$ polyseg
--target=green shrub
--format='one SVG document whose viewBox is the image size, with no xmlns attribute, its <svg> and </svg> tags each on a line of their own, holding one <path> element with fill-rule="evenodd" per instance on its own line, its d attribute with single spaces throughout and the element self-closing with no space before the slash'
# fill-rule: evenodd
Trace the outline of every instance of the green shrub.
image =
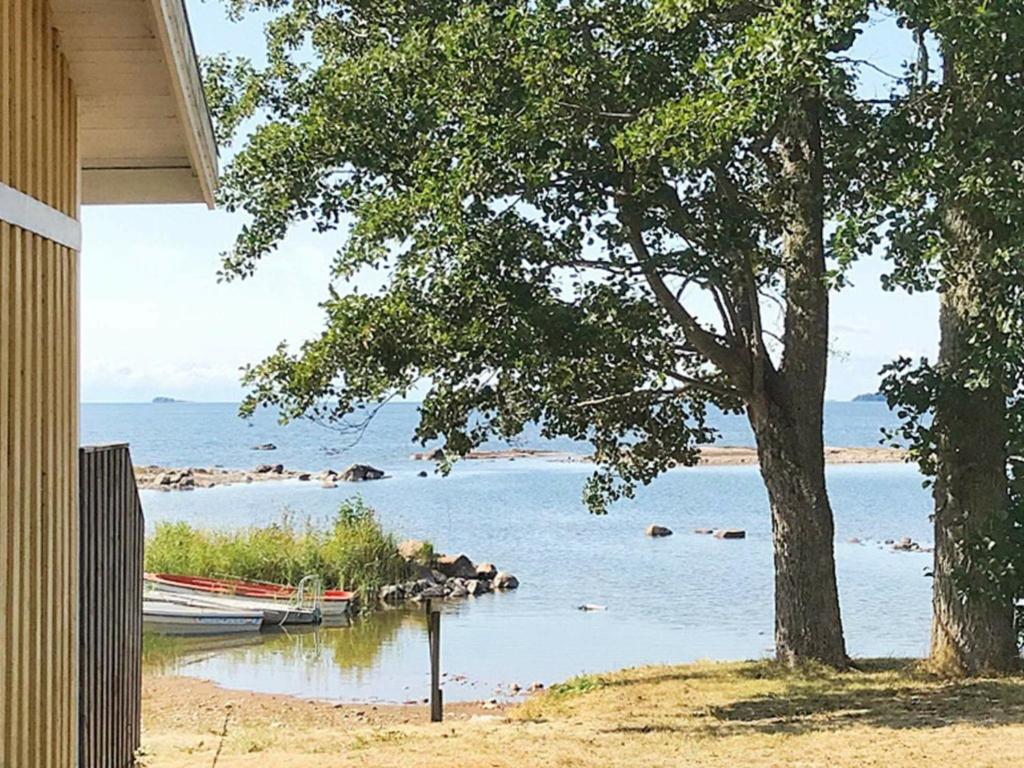
<svg viewBox="0 0 1024 768">
<path fill-rule="evenodd" d="M 410 567 L 398 554 L 394 536 L 384 531 L 372 509 L 359 498 L 344 501 L 326 531 L 307 521 L 299 525 L 292 514 L 284 513 L 279 521 L 264 527 L 250 527 L 233 531 L 217 531 L 198 529 L 186 523 L 159 523 L 153 535 L 146 541 L 145 564 L 147 571 L 197 576 L 225 576 L 295 585 L 304 575 L 317 574 L 323 581 L 325 588 L 343 588 L 355 591 L 361 596 L 375 595 L 381 586 L 410 578 Z"/>
</svg>

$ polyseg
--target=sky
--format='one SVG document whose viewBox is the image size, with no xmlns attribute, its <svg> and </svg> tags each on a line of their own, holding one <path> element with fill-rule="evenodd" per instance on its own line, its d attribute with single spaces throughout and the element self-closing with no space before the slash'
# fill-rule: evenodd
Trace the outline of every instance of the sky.
<svg viewBox="0 0 1024 768">
<path fill-rule="evenodd" d="M 245 393 L 239 381 L 241 367 L 266 357 L 282 340 L 295 345 L 319 333 L 324 321 L 318 303 L 326 297 L 330 263 L 339 236 L 296 232 L 246 280 L 220 284 L 216 278 L 221 253 L 228 249 L 245 218 L 199 206 L 89 206 L 82 210 L 84 237 L 81 265 L 82 357 L 81 396 L 84 402 L 146 402 L 159 395 L 194 401 L 237 402 Z M 881 258 L 869 258 L 852 267 L 853 286 L 833 296 L 831 327 L 832 349 L 827 397 L 843 401 L 877 388 L 879 368 L 899 355 L 932 356 L 937 348 L 937 298 L 931 294 L 911 296 L 881 291 L 880 277 L 887 269 Z M 231 24 L 217 0 L 186 0 L 199 53 L 207 56 L 225 51 L 259 60 L 262 41 L 259 23 Z M 898 71 L 906 40 L 893 24 L 881 19 L 858 43 L 856 55 L 880 63 L 885 70 Z M 876 73 L 865 87 L 870 95 L 885 96 L 885 78 Z"/>
</svg>

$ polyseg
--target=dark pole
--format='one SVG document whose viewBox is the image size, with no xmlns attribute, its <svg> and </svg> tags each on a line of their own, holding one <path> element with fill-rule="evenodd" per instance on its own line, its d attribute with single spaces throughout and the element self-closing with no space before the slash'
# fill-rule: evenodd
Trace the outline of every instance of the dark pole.
<svg viewBox="0 0 1024 768">
<path fill-rule="evenodd" d="M 431 670 L 431 694 L 430 698 L 431 714 L 431 722 L 443 722 L 443 706 L 442 691 L 440 685 L 440 607 L 434 607 L 431 600 L 426 600 L 426 609 L 428 624 L 428 634 Z"/>
</svg>

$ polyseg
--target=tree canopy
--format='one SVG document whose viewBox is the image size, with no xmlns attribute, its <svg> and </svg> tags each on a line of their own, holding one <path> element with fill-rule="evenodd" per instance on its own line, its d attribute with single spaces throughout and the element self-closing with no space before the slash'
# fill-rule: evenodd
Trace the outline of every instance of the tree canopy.
<svg viewBox="0 0 1024 768">
<path fill-rule="evenodd" d="M 294 225 L 306 222 L 323 232 L 338 231 L 335 276 L 341 283 L 370 268 L 386 274 L 384 290 L 368 294 L 330 289 L 324 333 L 295 352 L 285 348 L 249 369 L 247 411 L 262 403 L 277 406 L 286 417 L 344 418 L 360 407 L 430 381 L 417 434 L 423 441 L 443 437 L 450 456 L 464 453 L 492 435 L 512 437 L 533 420 L 548 434 L 590 440 L 599 467 L 587 497 L 594 509 L 674 464 L 695 462 L 698 446 L 715 438 L 705 419 L 709 404 L 736 410 L 757 389 L 776 386 L 786 369 L 801 369 L 805 349 L 827 355 L 827 326 L 814 328 L 805 299 L 821 281 L 839 287 L 847 263 L 875 243 L 875 229 L 866 223 L 866 172 L 874 163 L 875 106 L 856 99 L 857 62 L 845 54 L 868 15 L 866 1 L 635 0 L 458 2 L 291 0 L 235 0 L 234 11 L 272 9 L 266 68 L 221 58 L 208 63 L 209 90 L 223 140 L 241 124 L 256 124 L 224 176 L 224 203 L 250 215 L 223 267 L 226 278 L 248 275 Z M 794 209 L 809 201 L 812 215 L 837 223 L 828 247 L 829 271 L 813 275 L 786 255 Z M 820 144 L 817 194 L 803 199 L 804 124 Z"/>
</svg>

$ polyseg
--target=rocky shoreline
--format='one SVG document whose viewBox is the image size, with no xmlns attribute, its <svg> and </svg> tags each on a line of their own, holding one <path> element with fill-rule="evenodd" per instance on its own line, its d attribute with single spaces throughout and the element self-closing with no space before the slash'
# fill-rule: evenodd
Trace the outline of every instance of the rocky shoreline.
<svg viewBox="0 0 1024 768">
<path fill-rule="evenodd" d="M 200 467 L 174 468 L 151 465 L 135 466 L 136 483 L 141 490 L 192 490 L 220 486 L 279 480 L 295 480 L 305 482 L 317 482 L 326 489 L 334 489 L 341 482 L 360 482 L 387 478 L 384 471 L 365 464 L 353 464 L 342 470 L 327 469 L 317 472 L 289 469 L 279 464 L 261 464 L 251 470 L 216 467 L 204 468 Z M 899 449 L 880 447 L 830 447 L 825 450 L 826 463 L 839 465 L 904 462 L 907 452 Z M 535 459 L 569 462 L 587 462 L 589 457 L 565 452 L 531 449 L 471 451 L 462 461 Z M 709 466 L 729 466 L 756 465 L 758 461 L 756 450 L 748 447 L 709 446 L 702 449 L 699 464 Z M 410 458 L 423 461 L 440 461 L 445 457 L 440 449 L 412 454 Z M 417 471 L 419 477 L 428 477 L 427 471 Z M 258 446 L 255 450 L 273 450 L 268 446 Z"/>
<path fill-rule="evenodd" d="M 295 480 L 303 482 L 317 481 L 324 488 L 336 488 L 338 482 L 358 482 L 383 479 L 387 476 L 383 471 L 364 464 L 354 464 L 341 471 L 329 469 L 316 473 L 306 471 L 286 469 L 283 464 L 261 464 L 251 470 L 236 469 L 191 467 L 185 468 L 172 468 L 153 465 L 134 466 L 136 483 L 140 490 L 185 491 L 219 486 L 283 480 Z"/>
<path fill-rule="evenodd" d="M 419 602 L 429 599 L 458 599 L 517 589 L 520 581 L 512 574 L 498 569 L 493 563 L 474 564 L 465 554 L 436 556 L 423 559 L 421 554 L 429 549 L 423 541 L 409 540 L 399 545 L 399 552 L 412 566 L 412 578 L 405 582 L 383 586 L 378 595 L 379 601 L 390 605 L 406 601 Z"/>
</svg>

